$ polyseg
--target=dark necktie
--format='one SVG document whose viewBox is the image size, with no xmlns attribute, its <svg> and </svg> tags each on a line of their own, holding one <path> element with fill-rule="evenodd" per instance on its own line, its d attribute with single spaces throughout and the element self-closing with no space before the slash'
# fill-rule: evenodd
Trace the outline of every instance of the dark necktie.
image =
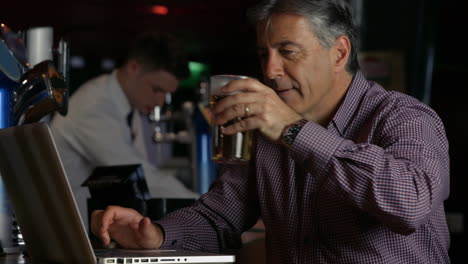
<svg viewBox="0 0 468 264">
<path fill-rule="evenodd" d="M 127 114 L 126 121 L 127 119 L 127 124 L 130 129 L 131 136 L 131 140 L 133 141 L 135 137 L 135 135 L 133 131 L 132 125 L 133 117 L 133 110 L 132 110 Z"/>
</svg>

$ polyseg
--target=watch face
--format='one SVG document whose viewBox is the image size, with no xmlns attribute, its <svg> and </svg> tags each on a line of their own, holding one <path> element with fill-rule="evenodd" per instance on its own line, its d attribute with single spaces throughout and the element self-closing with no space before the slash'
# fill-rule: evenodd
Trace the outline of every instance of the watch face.
<svg viewBox="0 0 468 264">
<path fill-rule="evenodd" d="M 286 145 L 291 146 L 293 143 L 295 138 L 301 129 L 307 122 L 308 121 L 303 119 L 294 123 L 285 129 L 284 133 L 283 134 L 282 140 Z"/>
</svg>

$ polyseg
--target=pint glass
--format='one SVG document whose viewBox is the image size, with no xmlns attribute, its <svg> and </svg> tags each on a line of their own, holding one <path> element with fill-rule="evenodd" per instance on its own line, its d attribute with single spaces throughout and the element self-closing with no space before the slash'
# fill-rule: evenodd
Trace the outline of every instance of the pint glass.
<svg viewBox="0 0 468 264">
<path fill-rule="evenodd" d="M 212 124 L 212 133 L 211 137 L 212 143 L 212 160 L 217 163 L 236 164 L 246 163 L 250 160 L 251 156 L 252 143 L 253 135 L 253 131 L 238 132 L 238 133 L 231 135 L 224 135 L 221 130 L 223 126 L 228 126 L 242 119 L 243 118 L 237 118 L 232 120 L 231 120 L 222 126 Z M 225 97 L 231 95 L 222 93 L 220 89 L 231 81 L 238 79 L 245 79 L 250 77 L 237 75 L 215 75 L 210 77 L 210 104 L 211 106 Z"/>
</svg>

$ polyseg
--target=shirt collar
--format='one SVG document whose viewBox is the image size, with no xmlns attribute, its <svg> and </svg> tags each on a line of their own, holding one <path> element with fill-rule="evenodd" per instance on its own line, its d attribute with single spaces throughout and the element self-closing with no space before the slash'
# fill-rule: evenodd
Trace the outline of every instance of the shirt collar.
<svg viewBox="0 0 468 264">
<path fill-rule="evenodd" d="M 369 87 L 367 80 L 361 72 L 357 72 L 354 77 L 347 92 L 343 101 L 331 122 L 329 126 L 333 124 L 342 137 L 345 134 L 347 127 L 356 111 L 361 100 Z"/>
<path fill-rule="evenodd" d="M 123 89 L 118 81 L 117 76 L 117 70 L 114 70 L 111 74 L 111 79 L 110 77 L 109 85 L 114 92 L 113 91 L 115 102 L 115 104 L 117 107 L 116 111 L 120 111 L 121 115 L 126 117 L 132 110 L 132 108 L 128 99 L 123 90 Z"/>
</svg>

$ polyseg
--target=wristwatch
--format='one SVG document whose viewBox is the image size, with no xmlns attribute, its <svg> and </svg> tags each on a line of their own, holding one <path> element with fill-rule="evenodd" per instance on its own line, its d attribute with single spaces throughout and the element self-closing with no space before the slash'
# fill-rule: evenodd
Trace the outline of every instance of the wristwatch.
<svg viewBox="0 0 468 264">
<path fill-rule="evenodd" d="M 289 147 L 291 147 L 297 135 L 302 128 L 308 121 L 304 119 L 302 119 L 295 122 L 284 128 L 282 133 L 281 140 L 282 143 Z"/>
</svg>

